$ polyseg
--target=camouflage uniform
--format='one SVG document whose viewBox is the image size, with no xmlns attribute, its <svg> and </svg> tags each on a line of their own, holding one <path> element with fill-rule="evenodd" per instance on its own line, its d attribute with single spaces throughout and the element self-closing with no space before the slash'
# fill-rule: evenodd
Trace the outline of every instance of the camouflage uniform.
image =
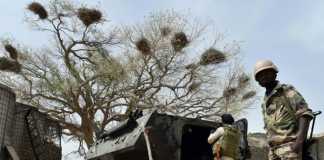
<svg viewBox="0 0 324 160">
<path fill-rule="evenodd" d="M 275 87 L 270 94 L 265 96 L 262 106 L 262 111 L 264 119 L 265 125 L 265 129 L 267 133 L 267 137 L 270 148 L 269 155 L 269 160 L 301 160 L 302 158 L 301 151 L 298 153 L 293 152 L 290 146 L 296 139 L 297 137 L 296 135 L 298 131 L 298 118 L 302 116 L 308 116 L 313 117 L 312 113 L 304 99 L 301 94 L 296 91 L 294 87 L 287 85 L 278 83 L 276 87 Z"/>
</svg>

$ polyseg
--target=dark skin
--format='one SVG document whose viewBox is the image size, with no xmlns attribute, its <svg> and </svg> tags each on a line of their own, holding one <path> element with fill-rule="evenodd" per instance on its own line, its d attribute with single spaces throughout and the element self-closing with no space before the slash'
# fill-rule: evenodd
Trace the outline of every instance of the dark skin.
<svg viewBox="0 0 324 160">
<path fill-rule="evenodd" d="M 271 69 L 267 69 L 258 73 L 255 77 L 256 81 L 258 82 L 260 86 L 264 87 L 266 90 L 266 94 L 269 95 L 278 83 L 277 79 L 276 81 L 277 73 L 275 70 Z M 307 132 L 311 118 L 304 116 L 303 116 L 298 119 L 298 127 L 297 138 L 295 142 L 291 145 L 292 150 L 297 153 L 302 151 L 304 140 L 306 140 L 307 136 Z"/>
</svg>

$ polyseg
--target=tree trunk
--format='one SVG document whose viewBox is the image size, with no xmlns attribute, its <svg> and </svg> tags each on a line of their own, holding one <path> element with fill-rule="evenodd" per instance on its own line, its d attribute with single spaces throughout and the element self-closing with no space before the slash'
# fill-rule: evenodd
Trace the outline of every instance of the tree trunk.
<svg viewBox="0 0 324 160">
<path fill-rule="evenodd" d="M 83 116 L 82 118 L 82 122 L 81 126 L 84 136 L 84 141 L 86 142 L 87 146 L 88 147 L 94 143 L 94 128 L 91 122 L 93 121 L 87 116 Z"/>
</svg>

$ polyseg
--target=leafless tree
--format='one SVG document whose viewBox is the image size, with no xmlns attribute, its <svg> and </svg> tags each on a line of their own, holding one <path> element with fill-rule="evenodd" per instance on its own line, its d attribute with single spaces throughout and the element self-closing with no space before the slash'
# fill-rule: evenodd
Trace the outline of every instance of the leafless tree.
<svg viewBox="0 0 324 160">
<path fill-rule="evenodd" d="M 131 89 L 132 97 L 130 101 L 135 102 L 135 106 L 130 105 L 129 110 L 133 110 L 133 107 L 146 108 L 154 107 L 163 112 L 167 112 L 183 116 L 198 117 L 206 117 L 218 115 L 224 112 L 239 113 L 251 103 L 255 94 L 248 75 L 244 73 L 244 71 L 239 63 L 240 61 L 239 54 L 240 48 L 238 43 L 230 43 L 223 45 L 221 49 L 216 49 L 216 47 L 222 45 L 222 35 L 218 33 L 212 38 L 207 39 L 212 43 L 206 48 L 202 45 L 207 44 L 202 41 L 209 26 L 195 21 L 191 21 L 183 15 L 172 11 L 164 11 L 166 12 L 151 14 L 143 24 L 123 28 L 122 47 L 121 51 L 127 55 L 127 70 L 132 76 L 128 78 Z"/>
<path fill-rule="evenodd" d="M 213 38 L 206 39 L 208 25 L 202 25 L 188 17 L 172 11 L 168 11 L 151 14 L 144 22 L 136 25 L 117 28 L 109 26 L 109 30 L 104 28 L 108 26 L 100 10 L 88 8 L 83 6 L 79 7 L 63 0 L 52 0 L 46 9 L 41 4 L 34 2 L 29 5 L 28 9 L 36 14 L 29 17 L 28 21 L 36 30 L 52 34 L 50 45 L 41 49 L 35 50 L 18 45 L 11 41 L 3 41 L 6 51 L 10 53 L 10 58 L 0 58 L 0 70 L 13 72 L 1 72 L 1 81 L 16 90 L 19 99 L 34 106 L 47 113 L 62 124 L 65 134 L 72 136 L 89 146 L 95 142 L 95 129 L 104 130 L 107 125 L 114 121 L 120 121 L 126 119 L 130 113 L 135 110 L 155 109 L 162 112 L 184 116 L 203 118 L 218 115 L 224 112 L 238 113 L 247 107 L 255 95 L 248 77 L 240 66 L 239 61 L 239 47 L 237 43 L 223 43 L 221 34 L 215 34 Z M 2 62 L 11 62 L 4 66 Z M 14 51 L 7 46 L 14 47 Z M 17 53 L 18 59 L 13 53 Z"/>
</svg>

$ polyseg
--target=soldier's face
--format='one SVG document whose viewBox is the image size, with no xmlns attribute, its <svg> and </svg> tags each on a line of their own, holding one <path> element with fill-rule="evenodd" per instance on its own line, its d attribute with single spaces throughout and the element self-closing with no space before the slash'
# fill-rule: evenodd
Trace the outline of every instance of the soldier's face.
<svg viewBox="0 0 324 160">
<path fill-rule="evenodd" d="M 275 71 L 271 69 L 267 69 L 267 70 L 262 71 L 257 74 L 256 77 L 256 81 L 258 82 L 260 86 L 265 87 L 266 87 L 276 80 L 276 75 L 277 75 L 276 71 Z"/>
</svg>

